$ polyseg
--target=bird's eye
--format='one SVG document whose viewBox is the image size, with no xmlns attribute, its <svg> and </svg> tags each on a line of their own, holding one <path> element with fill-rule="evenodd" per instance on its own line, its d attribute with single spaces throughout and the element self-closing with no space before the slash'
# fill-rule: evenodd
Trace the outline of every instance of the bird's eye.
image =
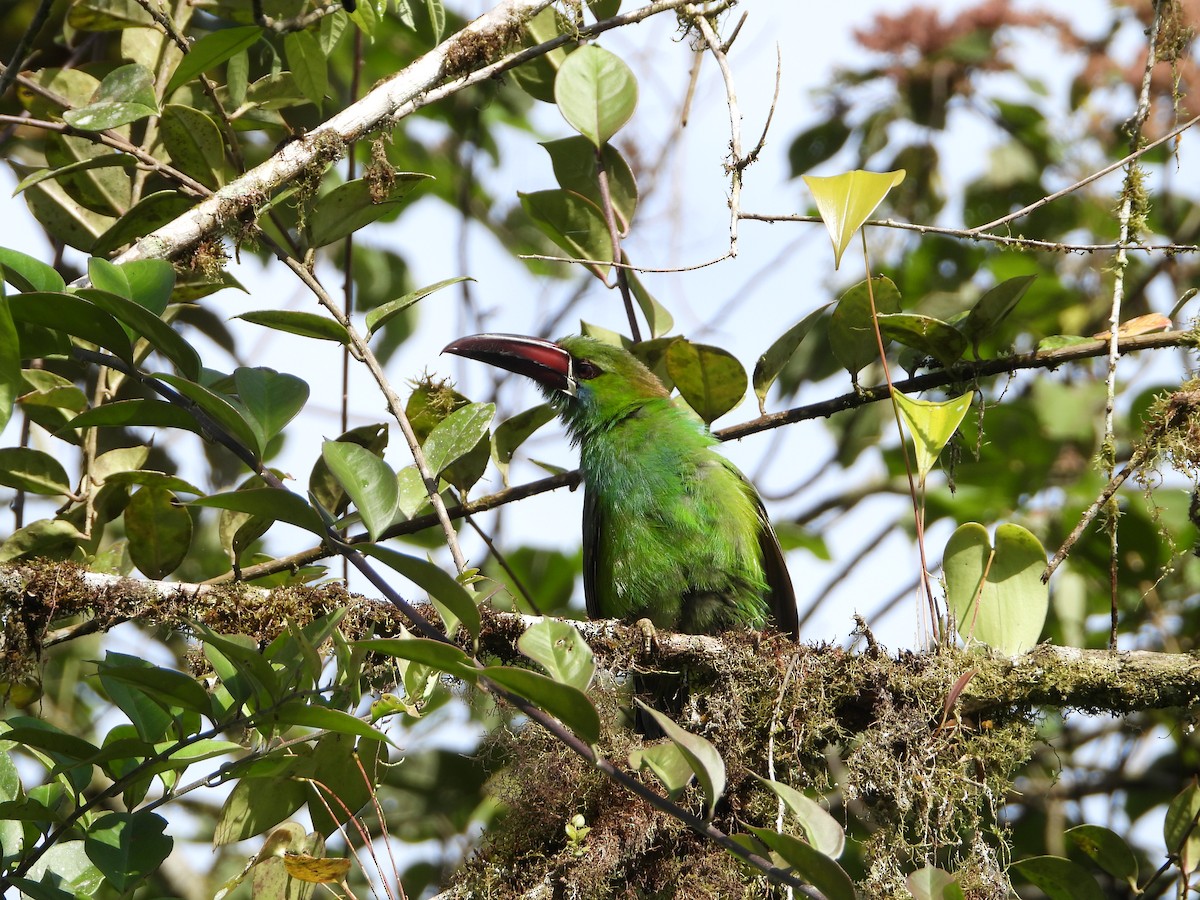
<svg viewBox="0 0 1200 900">
<path fill-rule="evenodd" d="M 589 380 L 598 376 L 601 372 L 600 368 L 590 361 L 585 359 L 575 361 L 574 370 L 574 374 L 578 379 L 585 380 Z"/>
</svg>

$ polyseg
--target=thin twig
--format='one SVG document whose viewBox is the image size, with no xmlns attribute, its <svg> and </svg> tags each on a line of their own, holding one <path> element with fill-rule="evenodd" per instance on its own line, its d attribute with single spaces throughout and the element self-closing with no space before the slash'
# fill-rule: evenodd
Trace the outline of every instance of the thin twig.
<svg viewBox="0 0 1200 900">
<path fill-rule="evenodd" d="M 1116 242 L 1093 244 L 1077 244 L 981 233 L 974 229 L 969 229 L 901 222 L 891 219 L 869 219 L 863 224 L 875 227 L 882 227 L 915 232 L 921 234 L 932 234 L 1000 244 L 1008 247 L 1062 253 L 1094 253 L 1120 250 L 1120 244 Z M 1165 255 L 1200 252 L 1200 244 L 1138 244 L 1125 247 L 1127 251 L 1151 253 L 1161 253 Z M 752 213 L 741 213 L 741 219 L 768 223 L 785 222 L 795 222 L 821 224 L 823 220 L 814 215 Z M 673 269 L 657 271 L 687 271 L 688 269 Z M 589 260 L 568 260 L 583 263 Z"/>
<path fill-rule="evenodd" d="M 1122 186 L 1118 222 L 1119 226 L 1118 249 L 1113 263 L 1114 281 L 1110 314 L 1107 362 L 1105 382 L 1106 392 L 1102 457 L 1111 483 L 1115 473 L 1115 410 L 1117 365 L 1119 357 L 1117 346 L 1124 296 L 1125 283 L 1124 278 L 1129 260 L 1125 247 L 1131 241 L 1134 200 L 1142 195 L 1138 157 L 1133 157 L 1128 161 Z M 1136 153 L 1142 138 L 1142 127 L 1150 112 L 1151 78 L 1157 55 L 1157 40 L 1161 24 L 1163 3 L 1155 1 L 1153 19 L 1148 32 L 1147 57 L 1136 112 L 1127 124 L 1131 153 Z M 1115 564 L 1118 553 L 1118 518 L 1116 509 L 1111 509 L 1108 524 L 1110 547 L 1110 624 L 1109 649 L 1115 651 L 1117 647 L 1118 615 L 1118 596 Z"/>
<path fill-rule="evenodd" d="M 924 518 L 905 432 L 887 359 L 874 297 L 872 279 L 865 228 L 859 227 L 872 325 L 878 352 L 886 383 L 886 389 L 898 434 L 908 485 L 914 519 L 915 535 L 919 555 L 921 583 L 925 592 L 934 640 L 937 641 L 943 637 L 935 600 L 929 578 L 924 535 Z"/>
<path fill-rule="evenodd" d="M 1200 121 L 1200 114 L 1159 138 L 1133 151 L 1125 157 L 1093 173 L 1071 185 L 1041 198 L 1028 206 L 988 223 L 967 230 L 973 235 L 984 232 L 1022 217 L 1112 172 L 1124 167 L 1153 149 L 1174 139 Z"/>
<path fill-rule="evenodd" d="M 729 257 L 736 257 L 738 250 L 738 229 L 743 169 L 741 139 L 741 115 L 732 72 L 721 43 L 706 15 L 694 5 L 688 4 L 683 9 L 685 15 L 689 16 L 698 28 L 719 68 L 724 82 L 730 122 L 730 161 L 725 167 L 730 177 L 730 193 L 728 204 L 731 211 L 730 222 Z"/>
<path fill-rule="evenodd" d="M 621 235 L 617 223 L 608 175 L 603 158 L 603 146 L 594 150 L 598 189 L 602 210 L 611 245 L 611 262 L 620 263 L 624 257 L 621 245 Z M 642 340 L 629 283 L 627 271 L 622 268 L 616 268 L 616 279 L 630 328 L 631 337 L 636 344 Z"/>
</svg>

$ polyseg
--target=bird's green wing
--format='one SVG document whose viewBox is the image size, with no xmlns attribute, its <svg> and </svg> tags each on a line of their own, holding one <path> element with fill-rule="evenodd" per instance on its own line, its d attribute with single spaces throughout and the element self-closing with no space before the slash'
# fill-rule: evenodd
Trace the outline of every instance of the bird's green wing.
<svg viewBox="0 0 1200 900">
<path fill-rule="evenodd" d="M 602 512 L 595 498 L 595 494 L 585 483 L 583 513 L 583 544 L 582 548 L 583 562 L 583 578 L 586 610 L 589 618 L 594 619 L 603 618 L 599 596 L 599 587 L 603 537 L 605 532 Z M 612 574 L 611 569 L 607 574 L 611 582 Z"/>
</svg>

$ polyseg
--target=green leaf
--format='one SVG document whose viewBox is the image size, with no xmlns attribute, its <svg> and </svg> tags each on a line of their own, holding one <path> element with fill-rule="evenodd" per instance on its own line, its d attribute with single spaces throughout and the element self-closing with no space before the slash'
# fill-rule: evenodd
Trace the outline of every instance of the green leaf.
<svg viewBox="0 0 1200 900">
<path fill-rule="evenodd" d="M 171 299 L 174 290 L 176 278 L 173 265 L 166 260 L 150 258 L 126 262 L 117 267 L 124 276 L 128 286 L 128 293 L 121 294 L 161 318 Z"/>
<path fill-rule="evenodd" d="M 93 821 L 88 828 L 84 844 L 86 853 L 117 891 L 126 892 L 159 868 L 174 847 L 174 839 L 165 834 L 167 820 L 147 810 L 129 813 L 120 812 L 108 813 Z"/>
<path fill-rule="evenodd" d="M 1037 352 L 1046 352 L 1060 349 L 1094 343 L 1096 339 L 1077 335 L 1052 335 L 1038 341 Z"/>
<path fill-rule="evenodd" d="M 253 699 L 257 708 L 261 709 L 274 705 L 282 690 L 278 676 L 259 651 L 256 640 L 246 635 L 221 635 L 202 623 L 196 621 L 191 625 L 204 643 L 204 652 L 225 689 L 241 703 Z"/>
<path fill-rule="evenodd" d="M 958 327 L 975 348 L 984 336 L 992 335 L 1001 322 L 1011 313 L 1035 279 L 1035 275 L 1025 275 L 1008 279 L 996 285 L 989 290 L 978 300 Z"/>
<path fill-rule="evenodd" d="M 193 525 L 191 517 L 186 508 L 180 505 L 172 492 L 163 487 L 145 486 L 133 494 L 125 509 L 124 515 L 125 529 L 129 542 L 130 557 L 138 569 L 150 579 L 162 579 L 175 570 L 183 561 L 191 545 Z"/>
<path fill-rule="evenodd" d="M 368 339 L 394 317 L 425 297 L 448 286 L 465 281 L 476 281 L 468 276 L 460 276 L 440 281 L 404 295 L 396 299 L 383 304 L 369 311 L 366 316 L 367 337 Z"/>
<path fill-rule="evenodd" d="M 135 0 L 80 0 L 72 5 L 67 20 L 72 27 L 84 31 L 113 31 L 131 28 L 153 26 L 153 21 L 148 12 Z"/>
<path fill-rule="evenodd" d="M 588 6 L 596 20 L 603 20 L 616 16 L 620 9 L 621 0 L 588 0 Z"/>
<path fill-rule="evenodd" d="M 671 343 L 666 352 L 666 365 L 668 373 L 682 397 L 707 425 L 738 405 L 746 395 L 747 377 L 744 369 L 734 356 L 721 348 L 693 343 L 681 338 Z"/>
<path fill-rule="evenodd" d="M 318 513 L 299 495 L 284 489 L 264 487 L 238 490 L 202 497 L 192 501 L 188 505 L 235 511 L 273 521 L 281 521 L 310 532 L 320 537 L 325 537 L 324 525 Z"/>
<path fill-rule="evenodd" d="M 44 406 L 78 412 L 87 408 L 87 398 L 83 391 L 71 381 L 45 369 L 19 369 L 18 400 L 23 406 Z M 4 299 L 0 296 L 0 308 L 6 305 Z M 0 343 L 0 356 L 4 346 Z"/>
<path fill-rule="evenodd" d="M 132 426 L 169 427 L 185 429 L 198 434 L 202 433 L 196 421 L 186 410 L 170 402 L 154 399 L 141 399 L 111 402 L 84 412 L 67 423 L 73 430 L 89 427 L 115 427 L 120 428 Z"/>
<path fill-rule="evenodd" d="M 307 798 L 306 784 L 291 777 L 244 777 L 236 783 L 222 807 L 213 836 L 213 845 L 218 847 L 264 833 L 290 816 L 303 805 Z"/>
<path fill-rule="evenodd" d="M 20 345 L 16 328 L 2 284 L 0 284 L 0 431 L 2 433 L 10 418 L 18 395 L 22 389 L 23 383 L 21 365 Z"/>
<path fill-rule="evenodd" d="M 235 406 L 228 397 L 187 379 L 167 374 L 159 373 L 155 377 L 174 388 L 185 397 L 190 400 L 210 419 L 237 443 L 253 454 L 258 455 L 257 438 L 242 410 Z M 199 423 L 203 434 L 204 423 Z"/>
<path fill-rule="evenodd" d="M 161 136 L 173 166 L 210 189 L 217 190 L 224 182 L 225 140 L 215 122 L 207 114 L 189 106 L 169 103 L 164 109 L 160 122 Z"/>
<path fill-rule="evenodd" d="M 1168 852 L 1177 854 L 1179 861 L 1179 869 L 1188 876 L 1200 866 L 1200 828 L 1195 824 L 1200 813 L 1200 789 L 1193 778 L 1193 782 L 1171 800 L 1163 825 L 1164 840 Z"/>
<path fill-rule="evenodd" d="M 337 826 L 350 820 L 361 810 L 369 806 L 376 793 L 380 781 L 395 770 L 388 763 L 388 746 L 382 741 L 359 741 L 348 735 L 333 732 L 320 736 L 313 750 L 313 780 L 309 785 L 308 811 L 317 837 L 337 831 Z M 394 786 L 389 779 L 388 791 Z M 306 837 L 302 827 L 300 837 Z M 330 802 L 331 793 L 336 802 Z"/>
<path fill-rule="evenodd" d="M 687 760 L 701 787 L 705 797 L 706 817 L 711 819 L 718 801 L 724 792 L 726 784 L 726 774 L 724 762 L 712 744 L 702 737 L 686 731 L 667 716 L 650 707 L 639 699 L 635 701 L 642 710 L 651 716 L 662 729 L 665 735 L 676 745 Z"/>
<path fill-rule="evenodd" d="M 342 515 L 349 504 L 350 498 L 330 470 L 328 465 L 323 458 L 317 458 L 309 478 L 309 495 L 322 507 L 336 517 Z M 387 424 L 374 423 L 351 429 L 337 438 L 337 442 L 353 444 L 365 448 L 380 458 L 387 446 L 389 437 Z"/>
<path fill-rule="evenodd" d="M 795 325 L 790 328 L 779 338 L 759 357 L 754 370 L 752 382 L 759 404 L 760 413 L 765 414 L 765 401 L 767 393 L 802 342 L 831 304 L 824 304 L 811 312 Z"/>
<path fill-rule="evenodd" d="M 159 754 L 168 754 L 166 761 L 173 767 L 181 770 L 195 763 L 208 759 L 231 754 L 242 754 L 246 748 L 237 742 L 225 740 L 199 740 L 182 746 L 176 741 L 167 741 L 155 745 L 155 752 Z"/>
<path fill-rule="evenodd" d="M 920 484 L 923 488 L 928 475 L 942 450 L 958 428 L 970 407 L 974 392 L 969 391 L 957 397 L 941 401 L 927 401 L 909 397 L 897 391 L 892 395 L 903 420 L 913 438 Z"/>
<path fill-rule="evenodd" d="M 282 724 L 316 728 L 343 734 L 353 735 L 370 740 L 392 743 L 387 736 L 360 719 L 342 710 L 312 704 L 298 700 L 284 702 L 269 713 Z"/>
<path fill-rule="evenodd" d="M 45 452 L 25 447 L 0 448 L 0 484 L 39 495 L 57 495 L 70 493 L 70 484 L 66 471 L 58 460 Z"/>
<path fill-rule="evenodd" d="M 196 679 L 179 671 L 154 665 L 142 660 L 143 665 L 105 665 L 102 675 L 108 680 L 122 682 L 141 691 L 167 709 L 174 707 L 206 715 L 212 713 L 208 693 Z"/>
<path fill-rule="evenodd" d="M 497 685 L 528 700 L 557 718 L 580 738 L 589 744 L 594 744 L 599 740 L 601 727 L 598 713 L 587 695 L 575 687 L 555 681 L 533 671 L 506 666 L 488 666 L 480 672 Z"/>
<path fill-rule="evenodd" d="M 1066 830 L 1065 833 L 1083 853 L 1114 878 L 1125 881 L 1136 890 L 1138 875 L 1138 860 L 1128 843 L 1119 835 L 1106 827 L 1087 824 L 1082 824 Z M 1192 849 L 1200 849 L 1199 843 Z"/>
<path fill-rule="evenodd" d="M 435 479 L 458 460 L 474 449 L 477 444 L 487 436 L 489 424 L 495 413 L 495 405 L 490 403 L 472 403 L 454 411 L 435 426 L 422 445 L 428 467 Z"/>
<path fill-rule="evenodd" d="M 554 84 L 558 71 L 570 52 L 578 47 L 572 42 L 530 60 L 510 70 L 519 87 L 535 99 L 548 103 L 555 103 Z M 577 26 L 552 6 L 543 10 L 524 23 L 522 46 L 527 48 L 545 43 L 563 34 L 574 34 Z"/>
<path fill-rule="evenodd" d="M 551 678 L 585 692 L 590 684 L 596 668 L 591 649 L 577 629 L 568 623 L 550 619 L 544 619 L 530 626 L 517 641 L 517 649 L 527 657 L 542 666 Z"/>
<path fill-rule="evenodd" d="M 147 660 L 109 651 L 98 665 L 97 672 L 102 687 L 116 707 L 128 717 L 140 740 L 147 744 L 165 739 L 178 717 L 179 710 L 172 710 L 148 696 L 139 684 L 131 684 L 119 678 L 109 677 L 114 672 L 125 672 L 131 670 L 148 673 L 154 668 Z M 106 752 L 112 739 L 112 732 L 106 739 Z M 206 704 L 204 710 L 205 714 L 210 711 Z"/>
<path fill-rule="evenodd" d="M 85 289 L 78 292 L 80 296 L 86 299 L 128 327 L 139 337 L 143 337 L 156 349 L 176 365 L 183 376 L 193 380 L 199 377 L 201 366 L 199 354 L 175 329 L 165 323 L 157 314 L 131 299 L 101 290 Z"/>
<path fill-rule="evenodd" d="M 424 509 L 430 508 L 428 491 L 422 478 L 414 465 L 405 467 L 396 474 L 399 510 L 404 519 L 411 519 Z"/>
<path fill-rule="evenodd" d="M 0 247 L 0 263 L 4 280 L 16 287 L 18 291 L 55 293 L 65 290 L 65 281 L 54 268 L 36 258 L 12 249 Z"/>
<path fill-rule="evenodd" d="M 839 266 L 842 255 L 855 233 L 869 217 L 890 190 L 904 180 L 904 170 L 881 173 L 854 170 L 837 176 L 825 177 L 804 175 L 803 178 L 813 195 L 820 215 L 831 237 L 835 255 L 835 269 Z"/>
<path fill-rule="evenodd" d="M 69 196 L 63 188 L 53 181 L 47 181 L 29 188 L 24 195 L 30 210 L 47 231 L 68 245 L 89 254 L 97 238 L 111 227 L 115 221 L 111 215 L 95 212 Z M 107 169 L 99 171 L 110 172 L 117 170 Z"/>
<path fill-rule="evenodd" d="M 1043 891 L 1048 900 L 1104 900 L 1105 894 L 1089 870 L 1065 858 L 1050 856 L 1041 856 L 1021 860 L 1012 864 L 1008 869 L 1018 873 Z"/>
<path fill-rule="evenodd" d="M 193 43 L 188 53 L 183 57 L 167 85 L 163 97 L 169 97 L 175 90 L 201 73 L 206 72 L 254 45 L 263 32 L 256 24 L 222 29 L 208 34 Z"/>
<path fill-rule="evenodd" d="M 415 186 L 430 177 L 424 174 L 400 172 L 394 174 L 394 182 L 384 195 L 376 199 L 372 197 L 372 186 L 363 178 L 341 184 L 317 200 L 308 215 L 310 246 L 319 247 L 333 243 L 389 214 L 399 210 Z"/>
<path fill-rule="evenodd" d="M 934 317 L 908 313 L 880 313 L 879 318 L 880 331 L 885 339 L 892 340 L 911 348 L 924 355 L 935 358 L 944 367 L 949 368 L 961 358 L 967 346 L 967 340 L 957 328 Z"/>
<path fill-rule="evenodd" d="M 34 900 L 77 900 L 81 897 L 94 897 L 100 893 L 104 884 L 104 876 L 87 858 L 83 848 L 83 840 L 64 840 L 54 845 L 29 868 L 27 877 L 11 877 L 12 884 L 20 889 L 22 896 Z"/>
<path fill-rule="evenodd" d="M 405 4 L 411 17 L 411 22 L 406 22 L 426 45 L 430 47 L 434 46 L 440 42 L 445 32 L 446 22 L 446 14 L 441 0 L 408 0 Z"/>
<path fill-rule="evenodd" d="M 309 396 L 309 385 L 300 378 L 264 367 L 240 367 L 234 371 L 234 381 L 239 401 L 247 414 L 248 423 L 255 434 L 259 457 L 266 449 L 268 444 L 303 407 Z"/>
<path fill-rule="evenodd" d="M 354 647 L 377 653 L 418 663 L 459 678 L 474 681 L 478 674 L 469 657 L 455 645 L 431 639 L 405 638 L 368 639 L 353 642 Z"/>
<path fill-rule="evenodd" d="M 804 832 L 807 842 L 819 852 L 833 859 L 840 857 L 845 847 L 845 832 L 835 818 L 818 803 L 790 786 L 774 780 L 754 776 L 780 798 L 799 823 Z"/>
<path fill-rule="evenodd" d="M 234 317 L 254 324 L 305 337 L 345 344 L 349 343 L 349 335 L 345 327 L 335 320 L 319 314 L 302 311 L 280 310 L 262 310 L 244 313 Z"/>
<path fill-rule="evenodd" d="M 14 531 L 9 537 L 0 544 L 0 562 L 6 562 L 23 557 L 42 556 L 56 558 L 60 558 L 73 552 L 77 544 L 84 540 L 84 535 L 70 522 L 60 519 L 40 519 Z"/>
<path fill-rule="evenodd" d="M 843 869 L 832 859 L 806 843 L 788 835 L 781 834 L 769 829 L 750 827 L 750 831 L 769 848 L 779 854 L 801 879 L 815 886 L 827 900 L 856 900 L 856 895 L 852 881 Z"/>
<path fill-rule="evenodd" d="M 378 540 L 395 519 L 398 509 L 398 490 L 396 474 L 386 462 L 370 450 L 353 443 L 338 441 L 325 441 L 322 445 L 322 458 L 330 471 L 354 504 L 372 540 Z"/>
<path fill-rule="evenodd" d="M 90 251 L 98 255 L 107 255 L 122 246 L 138 239 L 177 218 L 195 205 L 194 201 L 179 191 L 165 190 L 146 195 L 97 237 Z"/>
<path fill-rule="evenodd" d="M 656 776 L 663 785 L 669 797 L 674 800 L 681 796 L 693 777 L 693 769 L 688 759 L 675 743 L 668 741 L 663 743 L 637 749 L 629 753 L 629 765 L 636 770 L 647 768 Z"/>
<path fill-rule="evenodd" d="M 1035 536 L 1019 525 L 1007 524 L 997 527 L 994 550 L 985 527 L 977 523 L 967 523 L 957 529 L 947 543 L 943 563 L 948 605 L 954 614 L 959 634 L 966 640 L 973 638 L 1011 656 L 1035 647 L 1045 621 L 1049 603 L 1048 588 L 1040 578 L 1047 561 L 1045 551 Z"/>
<path fill-rule="evenodd" d="M 89 759 L 100 752 L 98 747 L 83 738 L 67 733 L 41 720 L 23 716 L 13 716 L 6 720 L 8 728 L 0 734 L 0 738 L 26 747 L 45 752 L 61 764 L 66 763 L 78 763 Z"/>
<path fill-rule="evenodd" d="M 848 371 L 856 385 L 858 373 L 871 362 L 878 360 L 879 350 L 872 320 L 871 299 L 873 293 L 875 309 L 878 313 L 898 313 L 900 309 L 900 294 L 894 283 L 886 277 L 876 276 L 872 279 L 869 292 L 867 282 L 860 282 L 845 291 L 838 300 L 829 324 L 829 342 L 831 351 L 840 364 Z"/>
<path fill-rule="evenodd" d="M 153 74 L 144 66 L 134 63 L 117 68 L 105 76 L 90 103 L 82 107 L 63 111 L 63 119 L 75 128 L 87 131 L 101 131 L 116 128 L 158 114 L 158 107 L 154 91 Z"/>
<path fill-rule="evenodd" d="M 537 228 L 572 258 L 596 261 L 587 267 L 602 278 L 607 276 L 613 254 L 611 238 L 601 210 L 595 203 L 573 192 L 558 189 L 518 194 L 522 206 Z"/>
<path fill-rule="evenodd" d="M 284 52 L 290 69 L 297 85 L 305 97 L 320 110 L 329 87 L 328 64 L 317 37 L 307 30 L 289 32 L 284 38 Z"/>
<path fill-rule="evenodd" d="M 571 53 L 561 65 L 554 86 L 555 102 L 566 121 L 598 148 L 610 139 L 631 117 L 637 104 L 638 92 L 636 79 L 629 67 L 617 56 L 599 46 L 588 44 Z"/>
<path fill-rule="evenodd" d="M 22 179 L 13 190 L 13 197 L 45 180 L 60 180 L 74 174 L 102 168 L 119 167 L 131 170 L 138 165 L 136 158 L 120 154 L 104 154 L 83 159 L 58 167 L 37 170 Z M 63 288 L 51 286 L 46 290 L 60 290 Z"/>
<path fill-rule="evenodd" d="M 132 362 L 132 348 L 126 332 L 112 316 L 80 297 L 69 293 L 27 292 L 9 298 L 10 310 L 14 321 L 43 326 L 56 331 L 61 331 L 104 348 L 126 362 Z"/>
<path fill-rule="evenodd" d="M 598 207 L 603 208 L 598 179 L 599 171 L 596 158 L 596 147 L 587 137 L 577 135 L 540 144 L 550 155 L 556 181 L 562 189 L 576 193 L 593 202 Z M 636 180 L 630 167 L 618 150 L 611 144 L 605 143 L 600 151 L 608 182 L 610 198 L 620 231 L 627 233 L 637 207 L 638 195 Z"/>
<path fill-rule="evenodd" d="M 461 622 L 473 639 L 478 638 L 481 626 L 481 616 L 473 596 L 456 579 L 428 560 L 403 554 L 379 545 L 365 545 L 360 548 L 363 553 L 378 560 L 399 573 L 427 592 L 446 624 L 448 636 L 452 636 L 457 622 Z"/>
<path fill-rule="evenodd" d="M 540 404 L 515 415 L 495 428 L 492 438 L 493 455 L 506 486 L 508 482 L 509 465 L 516 450 L 525 440 L 545 424 L 554 418 L 556 412 L 547 404 Z"/>
<path fill-rule="evenodd" d="M 927 866 L 910 874 L 906 880 L 906 885 L 915 900 L 964 900 L 964 894 L 955 877 L 948 872 L 933 866 Z"/>
<path fill-rule="evenodd" d="M 802 175 L 834 155 L 842 148 L 852 133 L 851 127 L 846 124 L 844 115 L 832 115 L 826 120 L 802 132 L 793 139 L 788 152 L 788 157 L 791 177 Z"/>
<path fill-rule="evenodd" d="M 128 278 L 121 268 L 105 259 L 97 257 L 93 257 L 88 260 L 88 277 L 93 287 L 100 291 L 118 295 L 127 299 L 131 299 L 131 293 Z"/>
</svg>

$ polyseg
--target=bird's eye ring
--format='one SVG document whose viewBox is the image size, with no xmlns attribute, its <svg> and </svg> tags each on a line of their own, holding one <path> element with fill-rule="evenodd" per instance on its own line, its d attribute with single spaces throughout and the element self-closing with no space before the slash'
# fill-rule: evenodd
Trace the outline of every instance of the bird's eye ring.
<svg viewBox="0 0 1200 900">
<path fill-rule="evenodd" d="M 600 368 L 590 361 L 585 359 L 575 361 L 574 370 L 574 374 L 578 379 L 585 380 L 589 380 L 594 378 L 601 374 Z"/>
</svg>

